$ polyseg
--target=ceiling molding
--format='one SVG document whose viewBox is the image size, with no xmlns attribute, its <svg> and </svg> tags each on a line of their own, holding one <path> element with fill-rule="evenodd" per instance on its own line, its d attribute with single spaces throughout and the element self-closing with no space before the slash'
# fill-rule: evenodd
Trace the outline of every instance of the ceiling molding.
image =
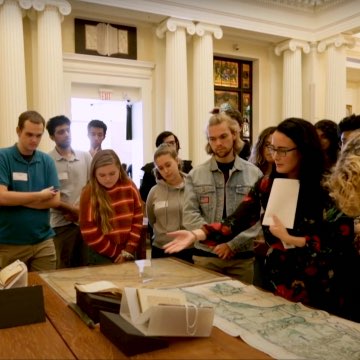
<svg viewBox="0 0 360 360">
<path fill-rule="evenodd" d="M 307 41 L 317 41 L 343 33 L 348 33 L 359 27 L 360 21 L 360 8 L 358 0 L 224 0 L 220 1 L 215 0 L 86 0 L 74 0 L 77 4 L 86 3 L 98 4 L 134 11 L 140 11 L 142 15 L 149 14 L 149 22 L 159 19 L 163 21 L 165 17 L 174 17 L 195 22 L 203 22 L 235 29 L 267 34 L 284 38 L 292 38 Z M 141 16 L 142 21 L 147 16 Z"/>
<path fill-rule="evenodd" d="M 276 6 L 288 8 L 293 10 L 314 13 L 322 11 L 339 5 L 347 1 L 345 0 L 252 0 L 262 4 L 267 4 L 272 6 Z"/>
</svg>

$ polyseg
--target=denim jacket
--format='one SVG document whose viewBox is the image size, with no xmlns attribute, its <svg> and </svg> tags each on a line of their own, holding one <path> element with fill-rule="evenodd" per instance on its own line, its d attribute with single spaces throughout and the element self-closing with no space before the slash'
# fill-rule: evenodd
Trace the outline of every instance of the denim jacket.
<svg viewBox="0 0 360 360">
<path fill-rule="evenodd" d="M 214 156 L 204 163 L 199 165 L 192 170 L 186 178 L 184 198 L 183 217 L 183 225 L 190 230 L 201 228 L 206 223 L 220 222 L 223 217 L 224 199 L 224 189 L 226 196 L 226 210 L 227 216 L 233 213 L 239 204 L 256 182 L 263 175 L 259 168 L 251 163 L 236 156 L 233 168 L 230 171 L 229 178 L 226 184 L 223 174 L 219 169 Z M 236 252 L 253 250 L 253 242 L 261 228 L 260 223 L 237 235 L 227 244 L 232 251 Z M 197 242 L 194 247 L 207 251 L 212 251 L 207 246 Z"/>
</svg>

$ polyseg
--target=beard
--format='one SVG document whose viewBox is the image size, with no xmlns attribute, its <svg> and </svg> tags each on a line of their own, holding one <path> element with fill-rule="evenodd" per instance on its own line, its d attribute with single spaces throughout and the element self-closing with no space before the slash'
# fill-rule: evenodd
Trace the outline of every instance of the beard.
<svg viewBox="0 0 360 360">
<path fill-rule="evenodd" d="M 71 140 L 66 140 L 68 141 L 65 141 L 57 145 L 58 147 L 62 149 L 66 149 L 70 147 L 71 145 Z"/>
<path fill-rule="evenodd" d="M 225 158 L 231 154 L 233 153 L 233 148 L 229 149 L 224 148 L 217 150 L 214 151 L 215 156 L 219 158 Z"/>
</svg>

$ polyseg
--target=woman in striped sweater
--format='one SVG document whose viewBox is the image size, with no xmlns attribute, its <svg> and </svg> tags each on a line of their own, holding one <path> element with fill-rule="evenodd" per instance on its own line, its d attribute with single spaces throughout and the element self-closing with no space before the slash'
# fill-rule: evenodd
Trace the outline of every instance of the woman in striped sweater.
<svg viewBox="0 0 360 360">
<path fill-rule="evenodd" d="M 80 201 L 80 228 L 84 240 L 89 246 L 89 255 L 88 264 L 93 265 L 113 262 L 120 263 L 134 259 L 136 250 L 139 244 L 143 221 L 142 203 L 138 189 L 123 169 L 119 158 L 113 150 L 101 150 L 95 154 L 92 161 L 89 182 L 84 188 Z"/>
</svg>

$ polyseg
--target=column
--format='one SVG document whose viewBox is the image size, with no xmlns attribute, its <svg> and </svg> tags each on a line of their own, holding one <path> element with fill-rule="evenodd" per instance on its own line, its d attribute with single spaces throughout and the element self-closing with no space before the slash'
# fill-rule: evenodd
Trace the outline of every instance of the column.
<svg viewBox="0 0 360 360">
<path fill-rule="evenodd" d="M 165 119 L 166 129 L 174 132 L 179 138 L 181 145 L 181 151 L 180 158 L 189 159 L 189 129 L 188 106 L 188 86 L 186 38 L 187 34 L 193 35 L 195 32 L 195 25 L 190 21 L 172 18 L 169 18 L 160 24 L 156 31 L 157 36 L 160 38 L 166 37 L 166 51 L 165 102 Z"/>
<path fill-rule="evenodd" d="M 305 116 L 306 119 L 314 123 L 316 122 L 318 109 L 319 109 L 319 105 L 317 100 L 319 91 L 317 84 L 319 83 L 318 76 L 319 66 L 318 62 L 317 43 L 313 41 L 310 45 L 310 52 L 308 58 L 309 69 L 308 72 L 308 81 L 305 85 L 304 96 L 308 96 L 308 116 Z"/>
<path fill-rule="evenodd" d="M 64 15 L 70 14 L 71 10 L 70 4 L 64 0 L 38 0 L 32 4 L 34 8 L 38 13 L 37 16 L 38 38 L 38 76 L 37 99 L 37 108 L 46 120 L 53 116 L 64 114 L 65 106 L 63 75 L 63 60 L 62 45 L 61 24 Z M 41 148 L 46 150 L 53 146 L 48 137 L 44 136 L 41 144 Z"/>
<path fill-rule="evenodd" d="M 12 145 L 17 141 L 16 128 L 19 114 L 27 110 L 25 64 L 22 10 L 30 7 L 24 1 L 10 0 L 0 0 L 0 91 L 0 117 L 1 121 L 0 142 L 0 147 L 4 147 Z"/>
<path fill-rule="evenodd" d="M 353 47 L 356 43 L 355 39 L 349 36 L 339 35 L 338 36 L 332 37 L 319 42 L 318 47 L 318 52 L 321 53 L 326 50 L 326 57 L 327 61 L 326 70 L 326 84 L 325 107 L 325 118 L 338 122 L 344 117 L 346 116 L 346 47 Z"/>
<path fill-rule="evenodd" d="M 209 113 L 214 106 L 214 93 L 213 70 L 213 36 L 217 39 L 221 39 L 223 35 L 222 29 L 218 26 L 204 23 L 197 23 L 195 33 L 193 40 L 194 47 L 193 82 L 193 87 L 194 93 L 193 97 L 192 120 L 190 127 L 190 147 L 191 159 L 194 165 L 204 162 L 208 157 L 205 151 L 206 138 L 204 131 L 210 115 Z"/>
<path fill-rule="evenodd" d="M 290 117 L 302 117 L 302 63 L 301 59 L 302 51 L 305 53 L 310 53 L 310 47 L 307 42 L 293 39 L 284 42 L 275 47 L 275 52 L 279 57 L 283 52 L 283 119 Z"/>
</svg>

